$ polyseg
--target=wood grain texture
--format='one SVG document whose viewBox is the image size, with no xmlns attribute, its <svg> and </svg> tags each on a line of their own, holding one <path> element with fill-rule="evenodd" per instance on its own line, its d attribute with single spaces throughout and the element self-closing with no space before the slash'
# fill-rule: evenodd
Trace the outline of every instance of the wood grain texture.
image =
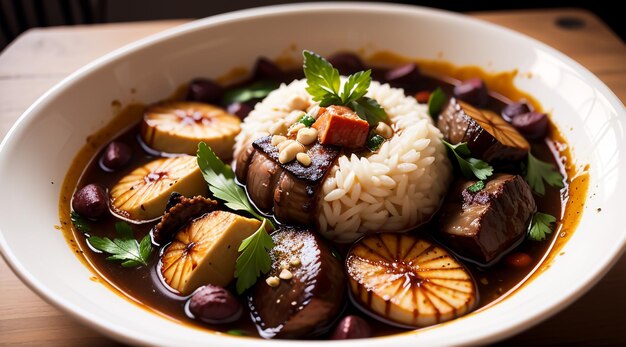
<svg viewBox="0 0 626 347">
<path fill-rule="evenodd" d="M 167 21 L 33 29 L 22 35 L 0 54 L 0 139 L 4 136 L 19 115 L 47 89 L 84 64 L 118 47 L 151 34 L 184 22 L 179 21 Z M 475 17 L 510 28 L 529 35 L 554 47 L 573 58 L 593 72 L 611 88 L 623 102 L 626 97 L 626 46 L 598 18 L 587 12 L 574 9 L 533 11 L 472 13 Z M 622 298 L 626 290 L 626 257 L 622 257 L 611 271 L 592 289 L 573 305 L 533 328 L 501 343 L 508 346 L 563 344 L 597 344 L 626 345 L 626 299 Z M 0 262 L 0 346 L 113 346 L 118 344 L 76 321 L 46 303 L 20 282 L 4 262 Z M 586 25 L 579 29 L 562 29 L 554 23 L 560 17 L 570 17 L 582 19 Z"/>
</svg>

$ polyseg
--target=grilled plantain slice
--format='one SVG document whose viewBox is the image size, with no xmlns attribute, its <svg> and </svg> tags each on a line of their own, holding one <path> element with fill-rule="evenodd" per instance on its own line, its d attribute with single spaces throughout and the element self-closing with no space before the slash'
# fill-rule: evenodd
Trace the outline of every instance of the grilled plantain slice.
<svg viewBox="0 0 626 347">
<path fill-rule="evenodd" d="M 110 207 L 112 212 L 119 217 L 134 223 L 147 222 L 159 217 L 164 213 L 170 194 L 175 191 L 185 196 L 205 195 L 208 189 L 194 156 L 183 156 L 173 158 L 157 159 L 136 169 L 124 177 L 111 188 L 110 195 Z"/>
<path fill-rule="evenodd" d="M 152 105 L 146 109 L 141 126 L 141 135 L 144 142 L 150 147 L 156 150 L 169 153 L 182 153 L 193 155 L 197 152 L 198 143 L 204 141 L 222 159 L 232 158 L 235 137 L 240 131 L 240 119 L 236 116 L 230 114 L 216 106 L 197 102 L 169 101 Z"/>
<path fill-rule="evenodd" d="M 246 218 L 226 211 L 213 211 L 191 222 L 177 233 L 175 239 L 165 250 L 161 258 L 160 271 L 165 283 L 185 296 L 201 286 L 209 284 L 225 287 L 234 277 L 235 265 L 241 241 L 253 234 L 259 227 L 261 222 L 255 219 Z"/>
<path fill-rule="evenodd" d="M 472 277 L 462 265 L 442 248 L 426 240 L 403 234 L 389 233 L 369 236 L 356 243 L 349 252 L 346 263 L 352 295 L 356 302 L 365 309 L 374 313 L 376 318 L 404 326 L 423 327 L 450 320 L 465 314 L 473 309 L 477 302 L 477 290 Z"/>
</svg>

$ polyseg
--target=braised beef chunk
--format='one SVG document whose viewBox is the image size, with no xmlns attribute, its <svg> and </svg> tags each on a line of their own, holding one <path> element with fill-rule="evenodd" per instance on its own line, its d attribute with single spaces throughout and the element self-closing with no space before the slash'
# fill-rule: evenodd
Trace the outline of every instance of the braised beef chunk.
<svg viewBox="0 0 626 347">
<path fill-rule="evenodd" d="M 261 336 L 267 338 L 294 338 L 320 335 L 327 332 L 345 304 L 346 288 L 346 281 L 342 262 L 334 256 L 330 248 L 320 236 L 314 232 L 287 227 L 283 227 L 272 235 L 275 246 L 271 251 L 272 267 L 268 274 L 258 280 L 250 292 L 248 299 L 251 314 Z M 273 285 L 271 279 L 276 281 Z"/>
<path fill-rule="evenodd" d="M 276 146 L 271 145 L 271 136 L 266 136 L 258 139 L 238 156 L 235 171 L 237 179 L 244 184 L 251 200 L 262 212 L 274 215 L 280 222 L 301 225 L 315 223 L 315 209 L 318 190 L 325 175 L 329 171 L 339 154 L 338 147 L 326 146 L 315 143 L 307 152 L 312 162 L 307 168 L 295 160 L 285 164 L 280 164 L 278 160 L 278 150 Z"/>
<path fill-rule="evenodd" d="M 515 162 L 525 158 L 528 152 L 530 145 L 518 131 L 498 115 L 489 110 L 480 110 L 462 101 L 452 98 L 443 109 L 438 119 L 437 125 L 447 141 L 453 144 L 467 142 L 472 156 L 490 162 Z"/>
<path fill-rule="evenodd" d="M 483 189 L 474 193 L 467 188 L 475 182 L 471 181 L 463 181 L 457 182 L 446 198 L 439 214 L 439 227 L 442 240 L 454 252 L 461 256 L 481 264 L 488 264 L 502 256 L 505 252 L 523 240 L 526 234 L 529 221 L 537 208 L 530 188 L 520 175 L 496 174 L 486 184 Z"/>
</svg>

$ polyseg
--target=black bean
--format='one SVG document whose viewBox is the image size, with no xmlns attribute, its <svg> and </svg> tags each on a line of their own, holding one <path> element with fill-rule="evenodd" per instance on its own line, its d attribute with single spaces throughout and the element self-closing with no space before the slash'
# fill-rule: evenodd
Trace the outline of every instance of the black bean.
<svg viewBox="0 0 626 347">
<path fill-rule="evenodd" d="M 483 107 L 489 102 L 489 97 L 487 89 L 484 81 L 479 78 L 472 78 L 462 82 L 454 87 L 453 93 L 456 98 L 462 100 L 471 104 L 477 107 Z"/>
<path fill-rule="evenodd" d="M 218 324 L 234 322 L 241 316 L 242 312 L 241 306 L 235 297 L 228 291 L 221 287 L 209 284 L 197 290 L 190 299 L 189 308 L 190 312 L 195 316 L 195 318 L 210 324 Z"/>
<path fill-rule="evenodd" d="M 253 77 L 254 80 L 264 80 L 283 81 L 285 78 L 285 74 L 280 67 L 278 67 L 275 63 L 264 57 L 261 57 L 257 59 L 254 70 Z"/>
<path fill-rule="evenodd" d="M 88 184 L 75 193 L 72 202 L 72 207 L 75 212 L 82 216 L 93 220 L 97 220 L 104 216 L 108 213 L 108 205 L 107 201 L 108 199 L 106 191 L 101 185 L 95 184 Z"/>
<path fill-rule="evenodd" d="M 341 52 L 333 55 L 328 58 L 328 61 L 343 75 L 348 75 L 353 74 L 357 72 L 365 70 L 365 68 L 360 58 L 356 54 L 345 52 Z"/>
<path fill-rule="evenodd" d="M 132 150 L 129 146 L 124 143 L 115 141 L 110 143 L 105 149 L 103 153 L 101 158 L 101 162 L 104 167 L 108 171 L 115 171 L 120 169 L 129 163 L 132 157 Z"/>
<path fill-rule="evenodd" d="M 547 133 L 549 122 L 546 114 L 538 112 L 533 111 L 519 115 L 514 118 L 513 119 L 511 124 L 525 137 L 529 139 L 534 140 L 541 139 L 545 137 Z"/>
<path fill-rule="evenodd" d="M 237 102 L 236 102 L 229 104 L 227 107 L 227 112 L 235 115 L 242 119 L 246 117 L 253 108 L 253 107 L 245 103 Z"/>
<path fill-rule="evenodd" d="M 418 66 L 414 63 L 410 63 L 390 70 L 385 74 L 385 80 L 394 86 L 407 87 L 415 87 L 419 82 L 421 78 L 421 74 Z"/>
<path fill-rule="evenodd" d="M 354 315 L 350 315 L 343 318 L 338 324 L 332 334 L 331 339 L 335 340 L 346 339 L 352 339 L 367 338 L 371 336 L 371 329 L 368 323 L 362 318 Z"/>
<path fill-rule="evenodd" d="M 506 105 L 503 109 L 501 113 L 502 116 L 506 121 L 511 122 L 517 116 L 531 111 L 529 105 L 524 102 L 517 102 Z"/>
<path fill-rule="evenodd" d="M 187 91 L 186 100 L 190 101 L 194 101 L 207 103 L 214 104 L 219 104 L 224 94 L 224 90 L 220 85 L 216 83 L 211 80 L 202 78 L 196 78 L 190 82 L 189 86 Z"/>
</svg>

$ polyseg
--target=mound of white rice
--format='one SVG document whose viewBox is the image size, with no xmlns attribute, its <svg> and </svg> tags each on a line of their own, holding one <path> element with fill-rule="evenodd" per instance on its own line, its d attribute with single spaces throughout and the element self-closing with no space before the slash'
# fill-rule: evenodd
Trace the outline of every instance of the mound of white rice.
<svg viewBox="0 0 626 347">
<path fill-rule="evenodd" d="M 451 168 L 444 145 L 440 141 L 441 133 L 433 124 L 426 105 L 420 104 L 412 97 L 405 96 L 403 90 L 392 88 L 388 85 L 372 81 L 367 96 L 376 100 L 385 110 L 391 119 L 394 136 L 383 144 L 378 152 L 362 157 L 353 154 L 340 156 L 332 170 L 325 178 L 317 208 L 319 232 L 328 238 L 338 242 L 352 242 L 364 234 L 378 232 L 402 232 L 428 221 L 440 205 L 451 179 Z M 242 124 L 242 132 L 236 137 L 235 157 L 250 141 L 269 134 L 270 127 L 280 119 L 286 119 L 288 123 L 295 122 L 302 111 L 317 106 L 306 91 L 306 80 L 297 80 L 270 93 L 262 102 L 258 103 Z"/>
</svg>

